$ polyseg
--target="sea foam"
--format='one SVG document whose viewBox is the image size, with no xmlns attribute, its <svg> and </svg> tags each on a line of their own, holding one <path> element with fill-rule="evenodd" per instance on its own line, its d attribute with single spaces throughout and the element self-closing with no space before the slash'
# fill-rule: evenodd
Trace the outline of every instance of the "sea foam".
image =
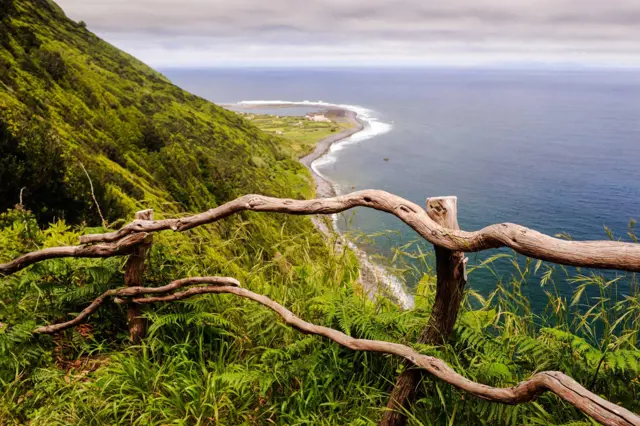
<svg viewBox="0 0 640 426">
<path fill-rule="evenodd" d="M 341 188 L 318 170 L 318 166 L 324 166 L 337 162 L 337 153 L 349 145 L 358 143 L 386 133 L 392 130 L 392 124 L 381 121 L 376 117 L 375 111 L 362 106 L 345 104 L 336 104 L 318 101 L 252 100 L 238 102 L 237 105 L 286 105 L 331 108 L 338 108 L 354 112 L 363 126 L 362 130 L 346 138 L 332 144 L 329 149 L 324 155 L 312 162 L 311 167 L 314 172 L 330 183 L 338 195 L 343 193 Z M 397 302 L 405 309 L 413 307 L 414 303 L 413 297 L 408 293 L 404 284 L 384 267 L 371 260 L 369 255 L 344 236 L 338 226 L 338 216 L 334 213 L 331 217 L 334 230 L 343 240 L 356 254 L 361 264 L 361 268 L 367 271 L 367 275 L 373 275 L 377 283 L 381 283 Z"/>
</svg>

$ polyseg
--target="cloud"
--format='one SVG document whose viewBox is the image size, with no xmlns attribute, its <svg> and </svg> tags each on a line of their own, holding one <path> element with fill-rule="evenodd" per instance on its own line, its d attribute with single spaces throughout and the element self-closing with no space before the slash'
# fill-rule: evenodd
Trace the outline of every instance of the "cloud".
<svg viewBox="0 0 640 426">
<path fill-rule="evenodd" d="M 204 65 L 231 63 L 320 63 L 379 62 L 394 58 L 409 63 L 426 63 L 451 60 L 459 61 L 567 61 L 620 64 L 640 63 L 640 0 L 450 0 L 446 2 L 423 0 L 316 0 L 312 1 L 282 0 L 59 0 L 60 4 L 71 18 L 87 22 L 90 29 L 128 51 L 155 65 L 180 64 L 195 66 L 199 61 Z"/>
</svg>

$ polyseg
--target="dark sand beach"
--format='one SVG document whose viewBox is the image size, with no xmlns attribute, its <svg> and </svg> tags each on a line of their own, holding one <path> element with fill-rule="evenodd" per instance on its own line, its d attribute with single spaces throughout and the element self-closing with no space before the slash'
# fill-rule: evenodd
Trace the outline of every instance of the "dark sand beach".
<svg viewBox="0 0 640 426">
<path fill-rule="evenodd" d="M 322 198 L 335 196 L 336 193 L 331 182 L 316 173 L 311 166 L 314 161 L 324 155 L 330 148 L 332 144 L 349 137 L 354 134 L 361 131 L 364 127 L 363 123 L 358 120 L 355 112 L 347 110 L 339 110 L 350 123 L 352 127 L 335 134 L 322 139 L 316 146 L 313 152 L 301 158 L 300 162 L 308 168 L 312 174 L 316 184 L 316 191 L 317 197 Z"/>
<path fill-rule="evenodd" d="M 322 216 L 311 216 L 312 223 L 325 237 L 329 241 L 338 246 L 340 251 L 348 246 L 355 254 L 359 261 L 360 267 L 360 283 L 364 291 L 372 301 L 380 295 L 386 296 L 405 309 L 413 306 L 413 299 L 406 291 L 404 285 L 393 276 L 383 267 L 370 260 L 366 252 L 347 240 L 327 218 Z M 352 126 L 340 132 L 329 136 L 318 142 L 314 151 L 298 160 L 310 170 L 316 185 L 316 197 L 325 198 L 339 195 L 334 187 L 333 182 L 315 172 L 312 166 L 313 162 L 325 155 L 333 144 L 349 137 L 363 130 L 365 125 L 357 116 L 355 112 L 348 109 L 333 107 L 321 109 L 324 114 L 346 118 Z M 288 104 L 270 104 L 252 104 L 242 105 L 241 109 L 278 108 L 288 108 L 296 105 Z M 234 105 L 237 111 L 238 106 Z"/>
</svg>

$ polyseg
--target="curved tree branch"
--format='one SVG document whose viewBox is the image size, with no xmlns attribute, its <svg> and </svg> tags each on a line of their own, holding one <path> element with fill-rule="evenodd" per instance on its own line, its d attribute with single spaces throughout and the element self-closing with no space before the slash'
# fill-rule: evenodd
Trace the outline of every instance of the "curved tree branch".
<svg viewBox="0 0 640 426">
<path fill-rule="evenodd" d="M 170 295 L 145 298 L 133 298 L 134 302 L 143 303 L 167 302 L 184 299 L 198 294 L 209 293 L 229 293 L 255 301 L 269 308 L 282 317 L 287 324 L 305 333 L 323 336 L 341 345 L 353 350 L 375 352 L 396 355 L 404 358 L 433 375 L 457 388 L 468 392 L 480 398 L 493 402 L 514 405 L 531 401 L 543 392 L 550 391 L 596 420 L 606 425 L 640 426 L 640 416 L 635 414 L 592 393 L 565 374 L 555 371 L 548 371 L 537 373 L 527 380 L 508 388 L 497 388 L 474 382 L 457 373 L 441 359 L 421 354 L 402 344 L 374 340 L 356 339 L 334 329 L 312 324 L 302 320 L 281 305 L 267 297 L 239 287 L 223 286 L 219 287 L 198 287 Z"/>
<path fill-rule="evenodd" d="M 353 350 L 375 352 L 400 356 L 433 375 L 457 388 L 468 392 L 478 397 L 492 402 L 515 405 L 531 401 L 543 392 L 550 391 L 596 420 L 606 425 L 627 426 L 640 426 L 639 416 L 594 394 L 563 373 L 554 371 L 540 372 L 515 386 L 507 388 L 495 388 L 472 381 L 457 373 L 441 359 L 421 354 L 409 347 L 401 344 L 374 340 L 356 339 L 334 329 L 309 323 L 297 317 L 289 310 L 267 297 L 239 287 L 239 282 L 233 278 L 221 277 L 194 277 L 175 281 L 165 286 L 153 288 L 141 287 L 132 287 L 108 290 L 96 299 L 75 318 L 67 322 L 36 328 L 33 333 L 51 334 L 79 324 L 98 309 L 101 304 L 109 297 L 116 297 L 116 302 L 125 303 L 122 297 L 132 298 L 127 301 L 142 304 L 177 301 L 201 294 L 212 293 L 229 293 L 255 301 L 269 308 L 282 317 L 287 324 L 305 333 L 323 336 L 341 345 Z M 207 284 L 206 286 L 190 288 L 184 291 L 166 295 L 166 293 L 194 284 Z M 152 294 L 162 296 L 139 297 Z"/>
<path fill-rule="evenodd" d="M 39 327 L 32 331 L 36 334 L 52 334 L 80 324 L 100 307 L 108 297 L 116 297 L 116 302 L 126 302 L 120 298 L 126 298 L 150 294 L 164 294 L 176 290 L 185 286 L 198 284 L 217 285 L 225 286 L 229 288 L 240 285 L 236 279 L 227 277 L 193 277 L 174 281 L 167 285 L 160 287 L 130 287 L 108 290 L 94 300 L 94 301 L 72 320 L 66 322 Z M 210 287 L 195 287 L 190 290 L 206 289 Z M 147 300 L 138 298 L 136 301 Z"/>
<path fill-rule="evenodd" d="M 390 193 L 378 190 L 363 190 L 337 197 L 306 200 L 280 199 L 258 195 L 246 195 L 203 213 L 181 218 L 155 221 L 135 221 L 114 232 L 102 234 L 86 235 L 80 238 L 81 243 L 111 242 L 137 232 L 155 232 L 163 230 L 185 231 L 192 228 L 217 221 L 235 213 L 247 210 L 263 212 L 277 212 L 297 215 L 328 214 L 338 213 L 359 206 L 363 206 L 386 212 L 395 215 L 428 241 L 435 245 L 454 251 L 475 252 L 498 247 L 508 247 L 523 255 L 530 257 L 566 265 L 640 272 L 640 244 L 609 241 L 569 241 L 552 237 L 522 226 L 510 223 L 494 224 L 477 231 L 470 232 L 445 228 L 434 222 L 421 207 L 412 202 Z"/>
<path fill-rule="evenodd" d="M 25 268 L 30 265 L 47 259 L 67 257 L 83 257 L 87 258 L 106 257 L 128 254 L 135 246 L 143 241 L 148 234 L 146 233 L 135 233 L 137 234 L 128 235 L 118 241 L 91 245 L 52 247 L 33 252 L 28 253 L 17 258 L 10 262 L 4 264 L 0 264 L 0 276 L 5 275 L 9 275 Z"/>
<path fill-rule="evenodd" d="M 455 251 L 472 252 L 501 247 L 508 247 L 525 256 L 566 265 L 640 272 L 640 244 L 609 241 L 569 241 L 552 237 L 522 226 L 510 223 L 494 224 L 477 231 L 470 232 L 445 228 L 435 223 L 419 205 L 381 190 L 364 190 L 338 197 L 307 200 L 280 199 L 258 195 L 246 195 L 203 213 L 181 218 L 155 221 L 136 220 L 117 231 L 103 234 L 90 234 L 79 237 L 82 244 L 106 243 L 87 246 L 75 246 L 51 248 L 29 253 L 6 264 L 0 264 L 0 274 L 8 275 L 41 260 L 59 257 L 105 257 L 127 254 L 133 246 L 144 239 L 145 234 L 165 230 L 183 231 L 220 220 L 240 211 L 278 212 L 297 215 L 328 214 L 338 213 L 359 206 L 363 206 L 390 213 L 396 216 L 434 245 Z"/>
</svg>

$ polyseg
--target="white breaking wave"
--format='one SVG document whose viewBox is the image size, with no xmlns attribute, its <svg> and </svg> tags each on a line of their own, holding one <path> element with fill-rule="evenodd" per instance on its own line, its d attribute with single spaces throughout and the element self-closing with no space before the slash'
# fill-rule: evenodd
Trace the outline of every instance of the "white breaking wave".
<svg viewBox="0 0 640 426">
<path fill-rule="evenodd" d="M 380 121 L 373 110 L 358 105 L 336 104 L 319 101 L 251 100 L 238 102 L 237 105 L 284 105 L 332 108 L 338 108 L 354 112 L 363 126 L 362 130 L 346 138 L 332 144 L 325 154 L 312 162 L 311 167 L 314 172 L 331 184 L 338 195 L 342 194 L 341 188 L 318 170 L 318 166 L 328 165 L 336 162 L 338 152 L 346 146 L 364 141 L 391 131 L 393 124 Z M 364 269 L 375 276 L 376 282 L 383 284 L 404 309 L 412 308 L 414 303 L 413 297 L 407 292 L 403 283 L 386 269 L 371 260 L 366 252 L 356 246 L 353 242 L 348 240 L 340 231 L 338 225 L 338 215 L 331 215 L 334 230 L 356 254 Z"/>
</svg>

